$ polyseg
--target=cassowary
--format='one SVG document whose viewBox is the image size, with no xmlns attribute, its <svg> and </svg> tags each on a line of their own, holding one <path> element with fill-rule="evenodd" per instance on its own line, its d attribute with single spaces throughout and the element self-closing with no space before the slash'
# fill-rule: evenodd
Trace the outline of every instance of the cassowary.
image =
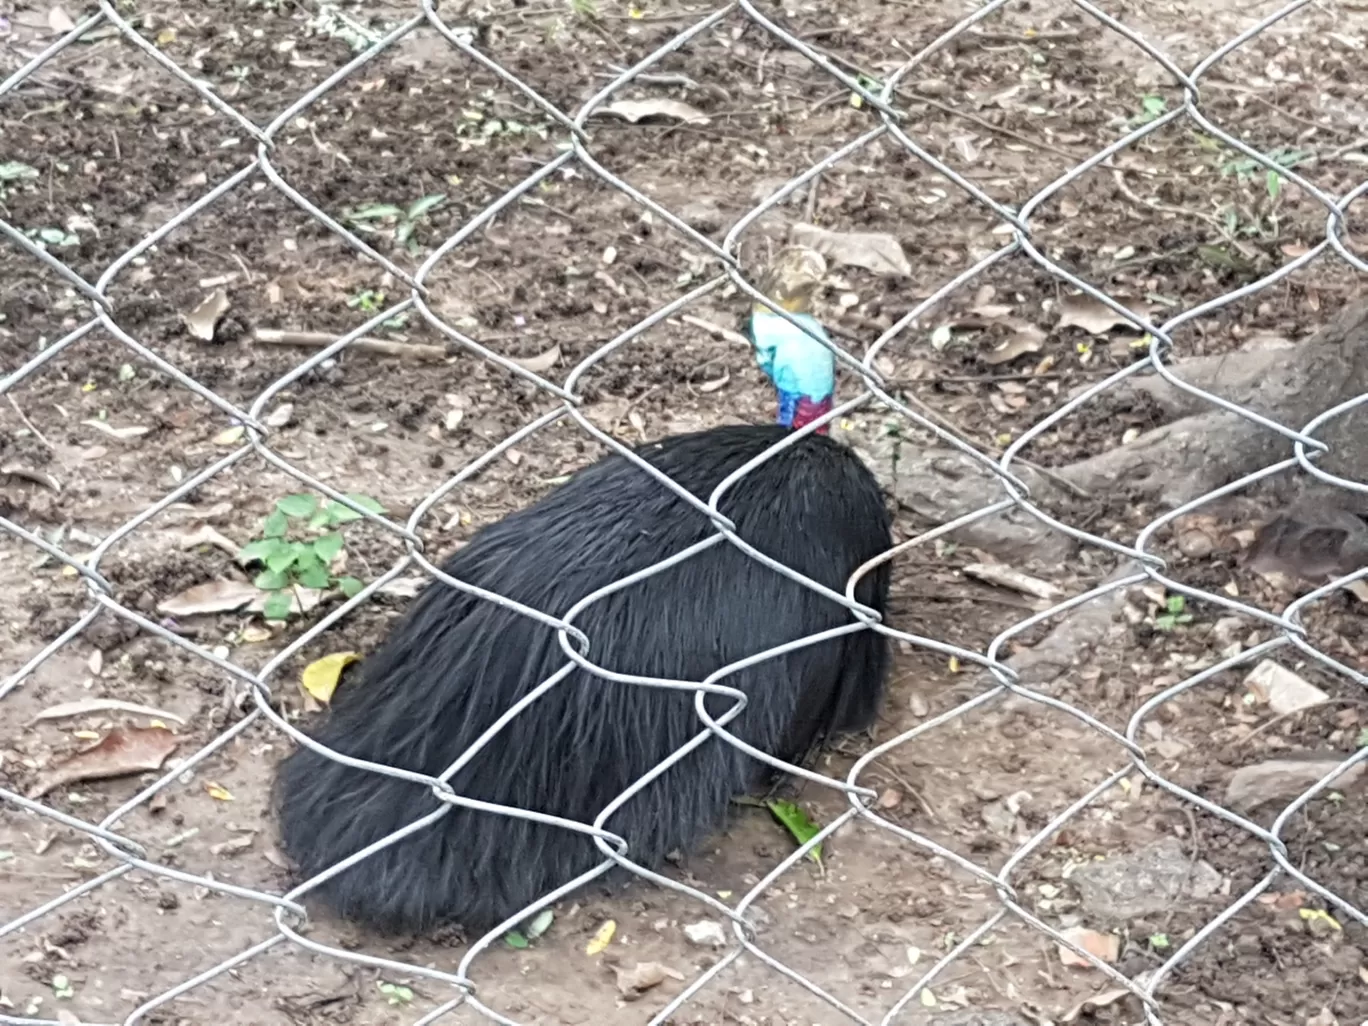
<svg viewBox="0 0 1368 1026">
<path fill-rule="evenodd" d="M 568 662 L 554 629 L 492 603 L 435 582 L 422 592 L 385 642 L 338 691 L 314 739 L 344 755 L 439 776 L 509 708 Z M 517 716 L 449 782 L 458 795 L 591 824 L 610 802 L 702 730 L 693 692 L 608 681 L 577 668 Z M 615 453 L 588 467 L 535 504 L 481 530 L 442 566 L 450 576 L 559 617 L 584 596 L 714 535 L 709 518 Z M 434 823 L 352 866 L 312 891 L 344 917 L 384 932 L 415 931 L 443 922 L 484 933 L 606 858 L 587 835 L 498 813 L 456 806 Z M 574 621 L 589 639 L 588 659 L 611 672 L 698 681 L 724 666 L 778 645 L 855 622 L 848 609 L 765 566 L 726 541 L 589 606 Z M 840 594 L 856 568 L 892 546 L 890 522 L 877 481 L 852 451 L 816 431 L 757 467 L 727 492 L 719 507 L 749 545 Z M 792 764 L 827 735 L 867 728 L 880 706 L 889 660 L 887 637 L 867 628 L 772 658 L 721 679 L 748 696 L 748 705 L 726 728 L 746 743 Z M 285 850 L 302 874 L 312 876 L 440 807 L 428 787 L 344 765 L 302 746 L 280 764 L 276 795 Z M 759 304 L 749 322 L 758 362 L 780 393 L 778 424 L 723 427 L 661 439 L 635 451 L 702 501 L 734 470 L 833 407 L 834 361 L 829 350 Z M 617 810 L 603 826 L 627 841 L 626 858 L 655 870 L 670 852 L 689 852 L 723 824 L 729 800 L 764 782 L 770 768 L 714 736 Z M 760 289 L 821 332 L 807 309 L 826 265 L 811 251 L 785 250 Z M 862 577 L 854 596 L 883 615 L 890 585 L 886 563 Z M 706 708 L 716 718 L 734 702 L 712 694 Z"/>
</svg>

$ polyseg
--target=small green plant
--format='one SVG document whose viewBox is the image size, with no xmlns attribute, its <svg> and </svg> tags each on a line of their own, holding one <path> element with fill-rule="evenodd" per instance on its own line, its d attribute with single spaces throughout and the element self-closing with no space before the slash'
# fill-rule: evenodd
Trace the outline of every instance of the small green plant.
<svg viewBox="0 0 1368 1026">
<path fill-rule="evenodd" d="M 1364 727 L 1359 732 L 1356 739 L 1356 746 L 1359 748 L 1368 748 L 1368 727 Z"/>
<path fill-rule="evenodd" d="M 0 162 L 0 201 L 9 195 L 9 191 L 16 183 L 39 178 L 39 173 L 36 168 L 18 161 Z"/>
<path fill-rule="evenodd" d="M 1152 95 L 1147 95 L 1142 98 L 1141 105 L 1141 111 L 1130 119 L 1132 123 L 1137 125 L 1151 123 L 1165 114 L 1167 110 L 1167 102 L 1162 96 Z"/>
<path fill-rule="evenodd" d="M 377 290 L 363 290 L 348 298 L 347 304 L 349 308 L 358 310 L 368 315 L 374 315 L 384 308 L 387 293 Z M 404 311 L 389 318 L 382 322 L 382 327 L 394 330 L 401 329 L 409 320 L 408 312 Z"/>
<path fill-rule="evenodd" d="M 68 977 L 61 974 L 52 976 L 51 984 L 54 994 L 59 999 L 71 999 L 75 992 Z"/>
<path fill-rule="evenodd" d="M 365 585 L 353 576 L 334 576 L 329 567 L 344 548 L 344 539 L 338 528 L 363 517 L 335 500 L 321 506 L 316 496 L 302 493 L 283 497 L 263 522 L 261 537 L 244 546 L 237 558 L 244 565 L 258 563 L 262 568 L 252 583 L 269 594 L 262 610 L 266 619 L 280 621 L 288 618 L 292 606 L 291 591 L 296 586 L 322 590 L 335 585 L 348 598 L 357 594 Z M 377 514 L 387 512 L 382 505 L 368 496 L 349 493 L 347 497 L 361 507 Z"/>
<path fill-rule="evenodd" d="M 1193 617 L 1185 611 L 1185 597 L 1181 595 L 1173 595 L 1168 597 L 1165 606 L 1166 611 L 1155 618 L 1155 629 L 1162 631 L 1173 631 L 1177 626 L 1192 623 Z"/>
<path fill-rule="evenodd" d="M 388 1003 L 393 1006 L 405 1006 L 411 1003 L 414 997 L 413 991 L 407 986 L 380 981 L 377 985 L 382 994 L 386 996 Z"/>
<path fill-rule="evenodd" d="M 406 208 L 391 204 L 371 204 L 347 211 L 344 216 L 353 227 L 365 233 L 377 234 L 391 232 L 396 243 L 408 250 L 412 256 L 420 250 L 415 237 L 415 231 L 423 219 L 446 200 L 446 193 L 424 195 Z"/>
<path fill-rule="evenodd" d="M 569 0 L 569 5 L 572 12 L 575 16 L 583 18 L 596 19 L 599 14 L 596 0 Z"/>
<path fill-rule="evenodd" d="M 25 234 L 45 250 L 52 248 L 64 249 L 79 246 L 80 240 L 78 236 L 58 227 L 46 227 L 42 228 L 25 230 Z"/>
</svg>

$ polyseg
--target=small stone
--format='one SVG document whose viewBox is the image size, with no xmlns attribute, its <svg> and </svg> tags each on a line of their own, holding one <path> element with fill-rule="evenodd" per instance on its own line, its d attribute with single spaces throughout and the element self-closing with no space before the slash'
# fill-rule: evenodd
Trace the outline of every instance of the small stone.
<svg viewBox="0 0 1368 1026">
<path fill-rule="evenodd" d="M 1072 874 L 1071 880 L 1078 889 L 1089 919 L 1098 923 L 1121 923 L 1131 919 L 1165 912 L 1177 902 L 1208 897 L 1216 893 L 1222 882 L 1220 874 L 1204 861 L 1192 866 L 1182 844 L 1174 838 L 1164 838 L 1129 854 L 1124 854 L 1081 867 Z"/>
<path fill-rule="evenodd" d="M 685 925 L 684 931 L 688 940 L 696 946 L 705 947 L 721 948 L 727 945 L 726 931 L 721 923 L 714 921 L 702 921 Z"/>
<path fill-rule="evenodd" d="M 1292 799 L 1303 793 L 1342 764 L 1341 760 L 1332 759 L 1295 759 L 1273 760 L 1240 768 L 1231 779 L 1227 787 L 1224 804 L 1233 811 L 1246 812 L 1270 801 Z M 1357 781 L 1363 775 L 1364 763 L 1355 764 L 1336 777 L 1330 785 L 1335 789 L 1343 789 Z"/>
<path fill-rule="evenodd" d="M 1267 703 L 1271 711 L 1277 715 L 1287 715 L 1325 703 L 1329 697 L 1326 693 L 1272 660 L 1262 660 L 1245 678 L 1244 684 L 1259 701 Z"/>
</svg>

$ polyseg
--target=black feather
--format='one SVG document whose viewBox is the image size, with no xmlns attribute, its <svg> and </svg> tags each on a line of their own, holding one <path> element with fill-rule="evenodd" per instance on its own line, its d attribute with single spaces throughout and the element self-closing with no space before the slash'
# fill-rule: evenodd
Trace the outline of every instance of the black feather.
<svg viewBox="0 0 1368 1026">
<path fill-rule="evenodd" d="M 499 715 L 567 662 L 553 628 L 436 582 L 423 591 L 382 648 L 339 691 L 315 739 L 346 755 L 440 776 Z M 616 454 L 587 468 L 539 502 L 483 529 L 442 567 L 447 573 L 552 615 L 562 615 L 580 598 L 716 533 L 705 516 Z M 693 693 L 611 682 L 578 669 L 513 721 L 450 782 L 458 794 L 590 823 L 611 800 L 700 731 Z M 788 641 L 854 622 L 850 612 L 724 543 L 592 605 L 575 621 L 590 639 L 589 658 L 612 672 L 697 681 L 722 666 Z M 314 891 L 343 916 L 386 930 L 415 930 L 448 920 L 482 932 L 604 860 L 590 838 L 564 829 L 457 807 L 430 827 L 364 860 Z M 721 505 L 743 541 L 839 593 L 857 566 L 891 546 L 890 520 L 875 479 L 851 451 L 825 437 L 811 435 L 762 464 L 731 489 Z M 830 732 L 864 729 L 877 715 L 888 664 L 887 638 L 866 629 L 764 662 L 722 681 L 747 693 L 749 704 L 727 729 L 758 748 L 791 763 Z M 344 766 L 303 747 L 281 763 L 277 792 L 284 846 L 303 874 L 315 874 L 438 807 L 427 787 Z M 762 781 L 765 767 L 718 738 L 713 738 L 627 803 L 604 826 L 628 840 L 627 858 L 655 869 L 672 850 L 689 851 L 722 825 L 730 799 Z M 705 502 L 718 482 L 788 433 L 780 426 L 733 426 L 669 438 L 637 450 L 642 457 Z M 883 614 L 890 584 L 886 565 L 862 578 L 856 598 Z M 708 711 L 716 717 L 733 704 L 721 695 L 708 697 Z"/>
</svg>

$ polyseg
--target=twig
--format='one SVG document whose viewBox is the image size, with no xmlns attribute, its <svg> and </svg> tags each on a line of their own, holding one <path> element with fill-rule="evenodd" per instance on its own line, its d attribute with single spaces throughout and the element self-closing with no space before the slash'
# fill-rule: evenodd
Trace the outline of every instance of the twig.
<svg viewBox="0 0 1368 1026">
<path fill-rule="evenodd" d="M 628 416 L 630 411 L 652 394 L 662 387 L 658 384 L 650 387 L 631 400 L 627 404 L 614 420 L 609 430 L 609 435 L 615 435 L 624 418 Z M 639 432 L 642 442 L 648 441 L 643 433 Z"/>
<path fill-rule="evenodd" d="M 10 404 L 21 421 L 36 438 L 45 446 L 50 450 L 55 452 L 56 450 L 52 444 L 42 433 L 25 415 L 18 405 L 13 395 L 7 393 L 7 398 Z"/>
<path fill-rule="evenodd" d="M 429 363 L 445 362 L 448 353 L 444 347 L 413 343 L 405 343 L 371 338 L 362 336 L 345 347 L 345 352 L 357 351 Z M 339 336 L 323 332 L 291 331 L 268 329 L 256 329 L 253 340 L 258 344 L 301 348 L 322 349 L 334 344 Z"/>
<path fill-rule="evenodd" d="M 817 201 L 818 191 L 822 178 L 821 172 L 809 182 L 805 216 L 805 220 L 807 224 L 815 224 L 815 214 Z"/>
<path fill-rule="evenodd" d="M 909 90 L 895 89 L 897 95 L 935 108 L 949 115 L 966 119 L 993 133 L 1008 137 L 1030 147 L 1052 153 L 1077 163 L 1082 162 L 1083 157 L 990 122 L 985 119 L 930 97 Z M 814 46 L 824 57 L 836 64 L 840 64 L 873 81 L 879 81 L 879 77 L 860 66 L 839 55 Z"/>
<path fill-rule="evenodd" d="M 738 344 L 750 349 L 752 343 L 742 334 L 732 329 L 727 328 L 691 314 L 686 314 L 679 317 L 682 322 L 701 329 L 718 338 Z"/>
</svg>

